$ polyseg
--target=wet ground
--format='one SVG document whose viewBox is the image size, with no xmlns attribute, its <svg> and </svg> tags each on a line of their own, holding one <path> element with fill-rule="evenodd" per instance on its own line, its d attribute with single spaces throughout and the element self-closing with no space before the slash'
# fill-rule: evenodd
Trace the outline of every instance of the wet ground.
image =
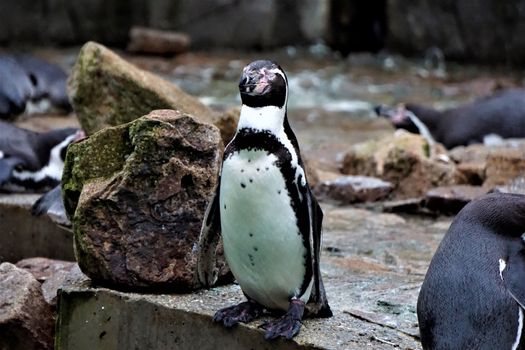
<svg viewBox="0 0 525 350">
<path fill-rule="evenodd" d="M 290 48 L 271 53 L 242 54 L 233 52 L 207 53 L 190 53 L 173 58 L 127 57 L 135 64 L 158 73 L 217 109 L 225 109 L 240 103 L 237 93 L 237 83 L 242 67 L 252 59 L 267 58 L 277 60 L 287 72 L 290 84 L 289 116 L 305 157 L 313 161 L 322 170 L 337 170 L 339 160 L 349 145 L 372 138 L 380 138 L 394 131 L 385 120 L 374 117 L 372 106 L 380 103 L 389 104 L 408 101 L 421 103 L 440 108 L 451 107 L 487 94 L 499 88 L 525 85 L 524 73 L 510 70 L 457 65 L 448 63 L 445 69 L 426 69 L 424 60 L 409 60 L 393 56 L 382 55 L 376 56 L 360 55 L 344 60 L 328 52 L 321 45 L 304 50 Z M 334 327 L 340 324 L 353 335 L 341 340 L 341 348 L 357 348 L 365 344 L 369 348 L 417 348 L 417 319 L 415 314 L 417 294 L 432 255 L 451 222 L 451 217 L 435 218 L 387 214 L 356 208 L 324 205 L 325 217 L 324 227 L 323 270 L 327 292 L 336 310 L 336 317 L 329 322 Z M 74 118 L 23 118 L 18 123 L 37 129 L 44 129 L 54 126 L 75 124 Z M 39 53 L 68 68 L 73 65 L 76 50 L 53 51 L 47 50 Z"/>
</svg>

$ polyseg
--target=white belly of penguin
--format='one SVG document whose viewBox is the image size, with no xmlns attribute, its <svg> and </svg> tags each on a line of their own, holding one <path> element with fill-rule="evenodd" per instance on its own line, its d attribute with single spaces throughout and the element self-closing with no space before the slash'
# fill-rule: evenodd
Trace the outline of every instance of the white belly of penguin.
<svg viewBox="0 0 525 350">
<path fill-rule="evenodd" d="M 277 157 L 264 151 L 241 151 L 227 158 L 223 164 L 220 193 L 221 228 L 226 258 L 232 272 L 246 295 L 269 308 L 286 310 L 292 297 L 299 297 L 307 303 L 310 293 L 310 287 L 303 295 L 299 295 L 305 274 L 305 256 L 307 252 L 297 225 L 295 214 L 290 204 L 290 200 L 282 173 L 276 165 Z"/>
</svg>

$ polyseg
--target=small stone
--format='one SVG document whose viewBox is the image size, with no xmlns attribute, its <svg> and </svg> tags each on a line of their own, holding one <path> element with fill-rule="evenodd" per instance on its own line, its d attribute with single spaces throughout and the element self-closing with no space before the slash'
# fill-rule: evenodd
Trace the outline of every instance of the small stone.
<svg viewBox="0 0 525 350">
<path fill-rule="evenodd" d="M 428 191 L 425 198 L 425 204 L 426 208 L 432 211 L 444 214 L 453 215 L 457 214 L 465 205 L 475 198 L 487 193 L 487 190 L 480 186 L 460 185 L 456 185 L 454 186 L 447 186 L 435 188 Z"/>
<path fill-rule="evenodd" d="M 315 193 L 319 200 L 324 201 L 332 200 L 342 204 L 369 202 L 375 202 L 387 198 L 393 188 L 392 184 L 377 178 L 362 176 L 341 176 L 332 180 L 321 181 L 315 188 Z"/>
<path fill-rule="evenodd" d="M 169 55 L 181 53 L 188 51 L 191 41 L 189 36 L 183 33 L 135 26 L 130 29 L 130 40 L 128 44 L 127 50 L 131 52 L 140 53 L 164 55 Z"/>
<path fill-rule="evenodd" d="M 44 282 L 55 274 L 63 271 L 68 272 L 77 264 L 69 261 L 55 260 L 46 258 L 38 257 L 34 258 L 29 258 L 21 260 L 16 263 L 16 266 L 29 272 L 40 282 Z"/>
<path fill-rule="evenodd" d="M 9 263 L 1 263 L 0 269 L 0 349 L 53 349 L 54 320 L 51 308 L 44 299 L 39 282 L 34 278 L 32 274 Z"/>
</svg>

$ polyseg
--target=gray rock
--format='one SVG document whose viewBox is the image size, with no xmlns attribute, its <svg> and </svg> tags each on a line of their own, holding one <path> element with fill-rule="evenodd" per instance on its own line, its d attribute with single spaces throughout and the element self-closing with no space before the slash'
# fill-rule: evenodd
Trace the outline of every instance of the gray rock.
<svg viewBox="0 0 525 350">
<path fill-rule="evenodd" d="M 137 53 L 141 53 L 163 55 L 171 55 L 188 51 L 190 44 L 190 39 L 188 35 L 179 32 L 175 32 L 135 26 L 130 29 L 130 40 L 126 50 Z"/>
<path fill-rule="evenodd" d="M 454 186 L 445 186 L 431 189 L 426 193 L 425 202 L 426 208 L 432 211 L 445 214 L 454 215 L 458 213 L 468 202 L 488 192 L 486 189 L 480 186 L 460 185 L 456 185 Z"/>
<path fill-rule="evenodd" d="M 391 192 L 393 188 L 392 184 L 374 177 L 360 176 L 341 176 L 331 180 L 319 182 L 315 188 L 315 193 L 319 200 L 325 201 L 332 200 L 342 204 L 369 202 L 375 202 L 386 198 Z"/>
<path fill-rule="evenodd" d="M 40 282 L 44 282 L 50 278 L 55 274 L 61 271 L 69 271 L 77 264 L 70 261 L 57 260 L 39 257 L 34 257 L 21 260 L 16 263 L 16 266 L 29 272 Z"/>
<path fill-rule="evenodd" d="M 103 130 L 69 148 L 63 177 L 64 202 L 68 216 L 72 218 L 77 260 L 82 271 L 96 282 L 128 289 L 149 289 L 190 290 L 199 287 L 196 272 L 196 256 L 193 249 L 197 241 L 208 200 L 216 185 L 221 155 L 221 141 L 218 129 L 212 125 L 202 123 L 188 115 L 173 110 L 158 110 L 131 123 Z M 229 275 L 223 259 L 219 259 L 218 266 L 222 280 Z"/>
<path fill-rule="evenodd" d="M 28 272 L 9 263 L 2 263 L 0 269 L 0 349 L 53 349 L 53 344 L 54 322 L 53 315 L 50 307 L 43 298 L 39 282 Z"/>
</svg>

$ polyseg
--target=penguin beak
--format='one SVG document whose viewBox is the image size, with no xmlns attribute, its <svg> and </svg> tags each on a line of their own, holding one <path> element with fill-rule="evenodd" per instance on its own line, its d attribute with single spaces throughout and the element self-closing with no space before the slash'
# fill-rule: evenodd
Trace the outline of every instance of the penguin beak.
<svg viewBox="0 0 525 350">
<path fill-rule="evenodd" d="M 262 95 L 267 92 L 270 86 L 270 80 L 264 71 L 258 71 L 248 70 L 250 71 L 245 71 L 241 77 L 239 84 L 239 89 L 242 94 L 252 95 L 253 96 L 258 95 Z"/>
</svg>

